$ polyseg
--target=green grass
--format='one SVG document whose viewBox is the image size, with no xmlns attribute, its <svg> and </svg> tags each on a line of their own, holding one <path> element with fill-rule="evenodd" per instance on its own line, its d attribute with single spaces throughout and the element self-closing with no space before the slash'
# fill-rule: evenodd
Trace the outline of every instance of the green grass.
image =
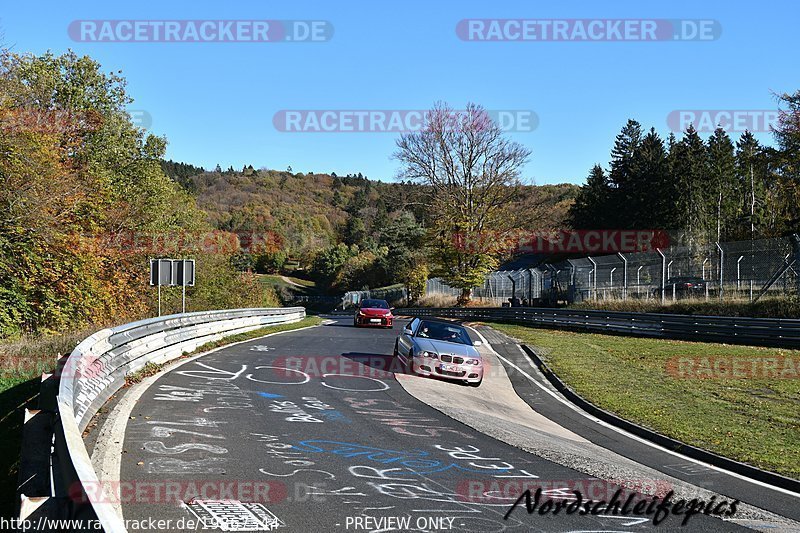
<svg viewBox="0 0 800 533">
<path fill-rule="evenodd" d="M 536 349 L 555 373 L 576 392 L 596 405 L 680 441 L 780 474 L 800 480 L 800 378 L 800 367 L 794 372 L 795 379 L 764 378 L 738 379 L 705 379 L 676 377 L 667 371 L 669 360 L 675 357 L 722 357 L 743 360 L 781 356 L 800 361 L 800 351 L 766 348 L 639 338 L 536 329 L 522 326 L 490 324 L 495 328 Z"/>
<path fill-rule="evenodd" d="M 570 308 L 585 309 L 596 309 L 614 311 L 642 312 L 699 315 L 776 318 L 800 318 L 800 298 L 793 296 L 786 297 L 765 297 L 755 303 L 748 300 L 716 300 L 692 299 L 678 300 L 674 303 L 668 300 L 665 305 L 661 305 L 660 300 L 645 300 L 629 299 L 624 301 L 620 300 L 607 300 L 587 301 L 569 306 Z"/>
<path fill-rule="evenodd" d="M 261 283 L 272 286 L 284 302 L 292 295 L 312 296 L 320 293 L 319 289 L 314 281 L 296 277 L 288 276 L 286 277 L 297 285 L 286 282 L 281 275 L 267 274 L 261 274 L 257 276 Z"/>
<path fill-rule="evenodd" d="M 160 372 L 164 365 L 149 362 L 145 364 L 145 366 L 137 371 L 125 375 L 125 382 L 127 386 L 141 382 L 145 378 L 155 375 Z"/>
<path fill-rule="evenodd" d="M 273 326 L 268 326 L 251 331 L 227 337 L 201 345 L 192 352 L 185 354 L 186 356 L 207 351 L 219 347 L 227 345 L 232 343 L 245 341 L 257 338 L 268 334 L 298 329 L 321 324 L 323 319 L 316 316 L 308 316 L 298 322 L 287 324 L 281 324 Z"/>
</svg>

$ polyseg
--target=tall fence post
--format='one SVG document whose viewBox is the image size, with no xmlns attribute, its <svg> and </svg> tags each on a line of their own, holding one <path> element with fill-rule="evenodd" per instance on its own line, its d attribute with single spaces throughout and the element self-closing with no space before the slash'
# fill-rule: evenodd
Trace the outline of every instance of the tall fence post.
<svg viewBox="0 0 800 533">
<path fill-rule="evenodd" d="M 622 259 L 623 263 L 623 289 L 622 294 L 623 300 L 627 300 L 628 280 L 628 262 L 626 257 L 622 253 L 618 253 L 618 256 Z"/>
<path fill-rule="evenodd" d="M 736 266 L 737 284 L 737 291 L 740 291 L 741 289 L 740 283 L 741 279 L 740 274 L 740 264 L 744 257 L 742 254 L 738 259 L 737 262 Z"/>
<path fill-rule="evenodd" d="M 797 234 L 792 234 L 791 237 L 793 251 L 794 257 L 794 265 L 796 266 L 800 265 L 800 236 Z M 796 275 L 795 278 L 797 295 L 800 295 L 800 275 Z"/>
<path fill-rule="evenodd" d="M 567 291 L 569 304 L 574 302 L 575 298 L 576 293 L 577 295 L 576 274 L 576 267 L 572 260 L 568 259 L 567 258 L 567 262 L 570 266 L 570 277 L 569 286 Z"/>
<path fill-rule="evenodd" d="M 587 258 L 593 266 L 593 280 L 592 284 L 593 292 L 593 300 L 597 300 L 597 264 L 592 257 L 588 256 Z"/>
<path fill-rule="evenodd" d="M 723 299 L 724 283 L 724 251 L 718 241 L 715 244 L 719 252 L 719 290 L 718 299 L 721 300 Z"/>
<path fill-rule="evenodd" d="M 662 261 L 661 278 L 661 302 L 663 306 L 666 301 L 665 289 L 666 273 L 666 257 L 660 248 L 656 248 L 657 253 L 661 256 Z"/>
<path fill-rule="evenodd" d="M 533 269 L 528 268 L 530 269 L 527 269 L 528 279 L 528 302 L 529 306 L 533 306 L 533 299 L 532 295 L 533 293 L 532 289 L 533 277 Z"/>
</svg>

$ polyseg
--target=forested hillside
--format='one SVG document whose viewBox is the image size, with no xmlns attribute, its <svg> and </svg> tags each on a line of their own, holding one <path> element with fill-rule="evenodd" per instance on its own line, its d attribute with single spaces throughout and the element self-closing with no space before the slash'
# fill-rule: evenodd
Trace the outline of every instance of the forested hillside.
<svg viewBox="0 0 800 533">
<path fill-rule="evenodd" d="M 307 174 L 273 170 L 247 165 L 239 171 L 217 169 L 212 172 L 198 172 L 195 176 L 174 178 L 196 197 L 198 206 L 208 214 L 208 220 L 215 228 L 240 234 L 259 234 L 280 245 L 266 253 L 242 257 L 241 266 L 263 272 L 278 272 L 289 257 L 296 258 L 309 275 L 336 290 L 384 285 L 403 281 L 412 274 L 407 269 L 424 262 L 424 236 L 428 227 L 427 219 L 436 213 L 429 213 L 429 192 L 426 187 L 409 182 L 371 180 L 361 175 Z M 534 229 L 563 227 L 570 207 L 579 189 L 573 184 L 541 186 L 523 186 L 514 205 L 521 227 Z"/>
</svg>

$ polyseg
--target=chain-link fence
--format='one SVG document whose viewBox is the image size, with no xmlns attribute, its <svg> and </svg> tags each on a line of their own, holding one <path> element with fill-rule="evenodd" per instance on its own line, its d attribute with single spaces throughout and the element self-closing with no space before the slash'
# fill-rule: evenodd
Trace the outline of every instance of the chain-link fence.
<svg viewBox="0 0 800 533">
<path fill-rule="evenodd" d="M 523 301 L 530 302 L 541 299 L 543 290 L 548 291 L 551 285 L 549 274 L 538 269 L 521 269 L 519 270 L 495 271 L 487 275 L 483 285 L 474 288 L 472 294 L 473 299 L 483 303 L 498 305 L 509 302 L 511 298 L 518 298 L 521 305 Z M 462 291 L 451 287 L 438 278 L 428 279 L 426 286 L 426 295 L 440 295 L 452 297 L 458 297 Z"/>
<path fill-rule="evenodd" d="M 498 271 L 488 274 L 483 285 L 474 289 L 473 298 L 489 303 L 502 304 L 515 297 L 522 303 L 526 300 L 532 305 L 544 302 L 625 299 L 649 299 L 666 301 L 690 298 L 707 299 L 737 299 L 756 300 L 764 296 L 787 296 L 800 294 L 800 236 L 711 244 L 691 247 L 677 246 L 646 252 L 596 256 L 571 259 L 526 270 Z M 426 295 L 458 296 L 461 291 L 447 286 L 441 279 L 430 279 L 426 287 Z"/>
</svg>

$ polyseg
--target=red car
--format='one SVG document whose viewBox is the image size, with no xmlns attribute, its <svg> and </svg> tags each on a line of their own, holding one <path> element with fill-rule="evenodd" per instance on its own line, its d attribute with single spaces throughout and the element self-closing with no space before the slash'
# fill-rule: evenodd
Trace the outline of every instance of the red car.
<svg viewBox="0 0 800 533">
<path fill-rule="evenodd" d="M 365 299 L 357 306 L 354 318 L 354 327 L 367 326 L 376 326 L 380 327 L 391 328 L 393 324 L 393 320 L 392 309 L 385 300 L 369 299 Z"/>
</svg>

